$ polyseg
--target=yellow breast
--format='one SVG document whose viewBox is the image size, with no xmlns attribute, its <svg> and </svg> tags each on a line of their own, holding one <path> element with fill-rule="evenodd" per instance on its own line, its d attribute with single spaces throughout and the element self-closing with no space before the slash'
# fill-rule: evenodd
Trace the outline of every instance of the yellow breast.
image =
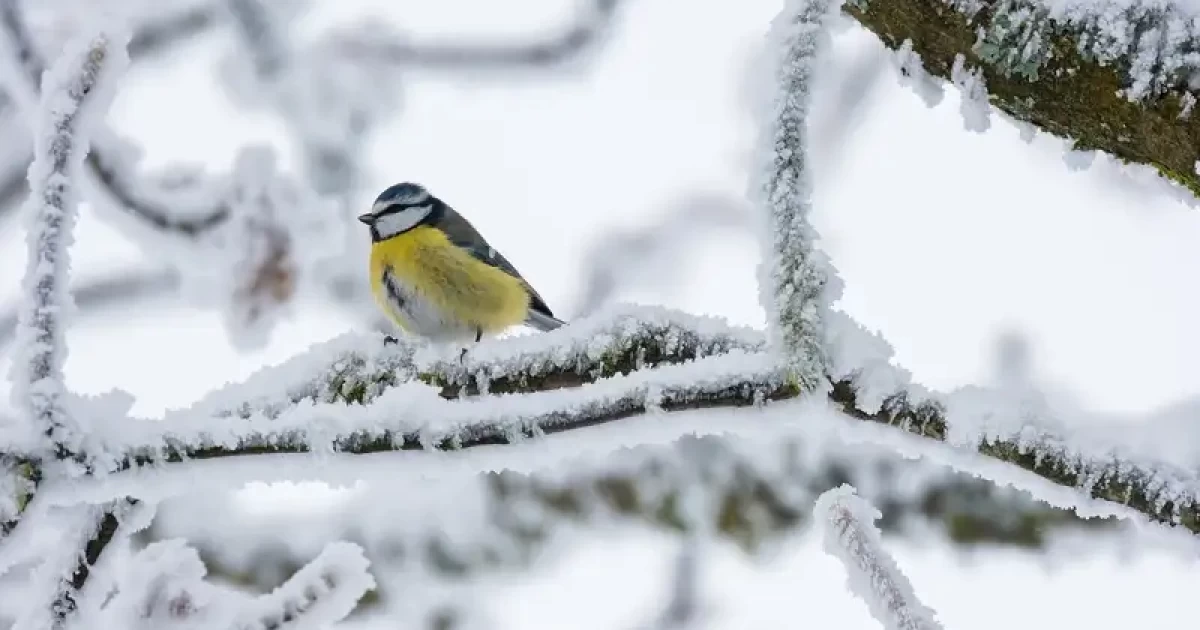
<svg viewBox="0 0 1200 630">
<path fill-rule="evenodd" d="M 372 244 L 370 260 L 371 283 L 376 299 L 401 327 L 409 328 L 390 305 L 381 281 L 382 273 L 389 268 L 396 279 L 428 301 L 430 305 L 457 321 L 481 328 L 487 333 L 495 333 L 524 321 L 529 308 L 529 296 L 521 281 L 498 269 L 480 261 L 450 242 L 442 232 L 427 226 L 421 226 L 390 239 Z"/>
</svg>

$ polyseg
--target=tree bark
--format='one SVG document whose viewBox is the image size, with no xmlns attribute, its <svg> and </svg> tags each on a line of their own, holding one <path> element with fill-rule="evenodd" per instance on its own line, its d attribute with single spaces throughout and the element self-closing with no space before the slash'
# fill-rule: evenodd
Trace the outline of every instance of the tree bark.
<svg viewBox="0 0 1200 630">
<path fill-rule="evenodd" d="M 1128 41 L 1114 40 L 1099 15 L 1051 16 L 1043 6 L 1026 0 L 962 2 L 942 0 L 863 0 L 845 5 L 846 12 L 893 50 L 909 42 L 930 75 L 948 81 L 957 55 L 963 55 L 968 68 L 978 68 L 985 76 L 989 103 L 1015 119 L 1074 142 L 1076 150 L 1101 150 L 1125 162 L 1151 166 L 1162 176 L 1187 188 L 1193 196 L 1200 195 L 1200 180 L 1195 165 L 1200 156 L 1200 118 L 1190 114 L 1197 95 L 1187 82 L 1197 68 L 1185 55 L 1200 48 L 1200 44 L 1181 10 L 1171 6 L 1153 9 L 1137 8 L 1109 17 L 1124 27 Z M 978 9 L 972 15 L 958 8 L 970 5 Z"/>
</svg>

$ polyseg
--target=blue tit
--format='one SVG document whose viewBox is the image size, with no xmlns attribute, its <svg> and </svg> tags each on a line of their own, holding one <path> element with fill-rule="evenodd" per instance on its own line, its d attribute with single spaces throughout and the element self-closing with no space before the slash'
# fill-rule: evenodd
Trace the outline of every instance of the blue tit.
<svg viewBox="0 0 1200 630">
<path fill-rule="evenodd" d="M 376 199 L 370 212 L 357 218 L 369 227 L 372 240 L 369 265 L 370 282 L 375 299 L 391 320 L 407 333 L 437 342 L 478 342 L 484 334 L 495 334 L 515 325 L 524 324 L 541 331 L 552 330 L 565 324 L 554 316 L 544 301 L 510 262 L 486 241 L 458 212 L 416 183 L 400 183 L 386 189 Z"/>
</svg>

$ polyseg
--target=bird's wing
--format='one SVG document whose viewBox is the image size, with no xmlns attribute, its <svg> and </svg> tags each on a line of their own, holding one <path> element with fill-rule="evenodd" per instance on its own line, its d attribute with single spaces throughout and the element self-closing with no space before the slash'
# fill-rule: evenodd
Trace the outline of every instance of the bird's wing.
<svg viewBox="0 0 1200 630">
<path fill-rule="evenodd" d="M 477 259 L 501 270 L 518 279 L 524 284 L 530 295 L 530 309 L 553 318 L 553 314 L 539 294 L 522 276 L 514 266 L 494 248 L 490 247 L 470 223 L 457 212 L 446 212 L 438 226 L 447 236 L 452 243 L 468 252 Z"/>
</svg>

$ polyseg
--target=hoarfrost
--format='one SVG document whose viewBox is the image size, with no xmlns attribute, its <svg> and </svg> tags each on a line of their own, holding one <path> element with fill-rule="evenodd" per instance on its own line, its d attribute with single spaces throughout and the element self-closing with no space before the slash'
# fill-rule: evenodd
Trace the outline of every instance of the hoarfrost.
<svg viewBox="0 0 1200 630">
<path fill-rule="evenodd" d="M 922 99 L 929 108 L 936 107 L 944 97 L 944 92 L 941 82 L 932 77 L 925 69 L 920 57 L 913 49 L 912 39 L 906 39 L 891 57 L 900 75 L 900 84 L 912 88 Z"/>
<path fill-rule="evenodd" d="M 763 240 L 765 253 L 760 269 L 760 298 L 768 316 L 772 347 L 784 357 L 793 376 L 804 390 L 823 387 L 826 358 L 823 343 L 823 318 L 833 302 L 841 295 L 841 282 L 826 255 L 817 248 L 818 234 L 810 223 L 812 186 L 808 149 L 808 118 L 813 77 L 820 53 L 830 45 L 824 22 L 842 6 L 840 0 L 790 0 L 772 23 L 770 38 L 778 57 L 775 61 L 775 98 L 760 140 L 763 165 L 754 197 L 767 216 Z"/>
<path fill-rule="evenodd" d="M 965 127 L 968 131 L 983 132 L 990 128 L 989 105 L 985 82 L 981 70 L 977 68 L 972 70 L 966 68 L 965 56 L 959 52 L 956 56 L 951 71 L 951 81 L 960 88 L 960 109 Z"/>
</svg>

